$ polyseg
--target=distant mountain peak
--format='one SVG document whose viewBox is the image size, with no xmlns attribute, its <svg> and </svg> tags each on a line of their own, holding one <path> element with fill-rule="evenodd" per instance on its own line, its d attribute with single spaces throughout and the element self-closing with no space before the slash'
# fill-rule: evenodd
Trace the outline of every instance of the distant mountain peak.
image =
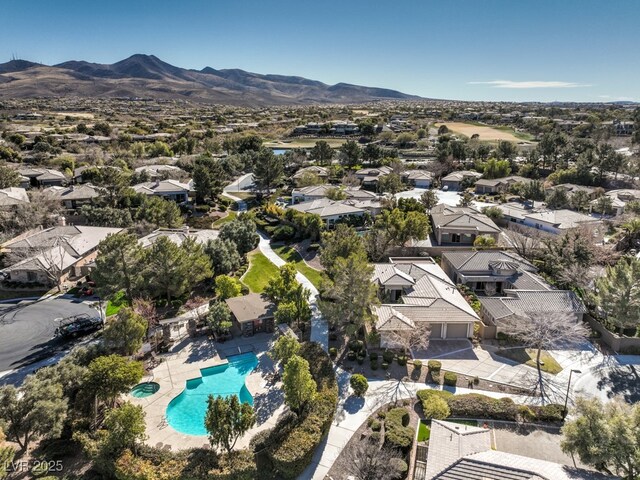
<svg viewBox="0 0 640 480">
<path fill-rule="evenodd" d="M 64 96 L 69 95 L 94 97 L 125 96 L 137 97 L 180 98 L 199 102 L 244 105 L 271 105 L 325 103 L 358 103 L 388 99 L 414 99 L 418 98 L 394 90 L 341 83 L 332 86 L 302 77 L 272 74 L 263 75 L 239 69 L 215 69 L 207 66 L 201 70 L 185 69 L 170 64 L 151 54 L 135 54 L 112 64 L 103 64 L 71 60 L 47 68 L 60 71 L 57 75 L 44 75 L 34 68 L 42 65 L 21 60 L 14 60 L 0 65 L 0 97 Z"/>
</svg>

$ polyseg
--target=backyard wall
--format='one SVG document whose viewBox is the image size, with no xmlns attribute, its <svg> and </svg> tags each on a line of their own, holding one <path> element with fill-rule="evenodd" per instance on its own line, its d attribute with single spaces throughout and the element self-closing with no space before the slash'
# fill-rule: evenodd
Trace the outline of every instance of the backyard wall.
<svg viewBox="0 0 640 480">
<path fill-rule="evenodd" d="M 601 340 L 615 352 L 618 353 L 624 353 L 635 350 L 640 351 L 640 337 L 632 337 L 620 336 L 608 330 L 605 326 L 589 315 L 585 313 L 585 319 L 593 329 L 601 334 Z"/>
</svg>

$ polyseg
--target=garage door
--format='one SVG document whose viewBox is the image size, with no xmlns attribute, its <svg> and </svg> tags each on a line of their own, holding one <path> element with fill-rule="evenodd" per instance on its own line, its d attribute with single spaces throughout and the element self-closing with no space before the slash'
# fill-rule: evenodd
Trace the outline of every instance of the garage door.
<svg viewBox="0 0 640 480">
<path fill-rule="evenodd" d="M 467 332 L 468 324 L 447 324 L 447 328 L 446 337 L 449 338 L 467 338 Z"/>
<path fill-rule="evenodd" d="M 442 338 L 442 324 L 431 324 L 431 329 L 430 338 L 436 338 L 434 339 Z"/>
</svg>

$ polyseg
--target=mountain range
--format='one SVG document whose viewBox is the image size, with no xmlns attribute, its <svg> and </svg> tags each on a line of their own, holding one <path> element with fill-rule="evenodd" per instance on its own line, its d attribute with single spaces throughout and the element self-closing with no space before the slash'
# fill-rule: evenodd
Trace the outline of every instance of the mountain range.
<svg viewBox="0 0 640 480">
<path fill-rule="evenodd" d="M 62 97 L 66 96 L 180 99 L 197 102 L 249 106 L 322 104 L 335 103 L 359 103 L 380 100 L 404 100 L 421 98 L 393 90 L 342 83 L 331 85 L 297 76 L 291 76 L 253 73 L 238 69 L 215 69 L 207 66 L 201 70 L 185 69 L 171 65 L 152 55 L 135 54 L 128 58 L 112 64 L 102 64 L 83 61 L 70 61 L 50 66 L 22 60 L 12 60 L 0 65 L 0 98 Z"/>
</svg>

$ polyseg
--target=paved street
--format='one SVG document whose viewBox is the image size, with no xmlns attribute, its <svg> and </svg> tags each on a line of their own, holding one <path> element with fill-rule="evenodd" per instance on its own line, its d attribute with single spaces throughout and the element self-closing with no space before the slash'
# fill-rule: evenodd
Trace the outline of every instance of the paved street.
<svg viewBox="0 0 640 480">
<path fill-rule="evenodd" d="M 84 313 L 98 317 L 97 310 L 74 298 L 57 297 L 43 300 L 25 305 L 21 305 L 6 303 L 0 304 L 0 376 L 7 371 L 15 370 L 45 359 L 61 349 L 65 348 L 65 342 L 54 338 L 54 332 L 57 325 L 56 319 Z"/>
</svg>

